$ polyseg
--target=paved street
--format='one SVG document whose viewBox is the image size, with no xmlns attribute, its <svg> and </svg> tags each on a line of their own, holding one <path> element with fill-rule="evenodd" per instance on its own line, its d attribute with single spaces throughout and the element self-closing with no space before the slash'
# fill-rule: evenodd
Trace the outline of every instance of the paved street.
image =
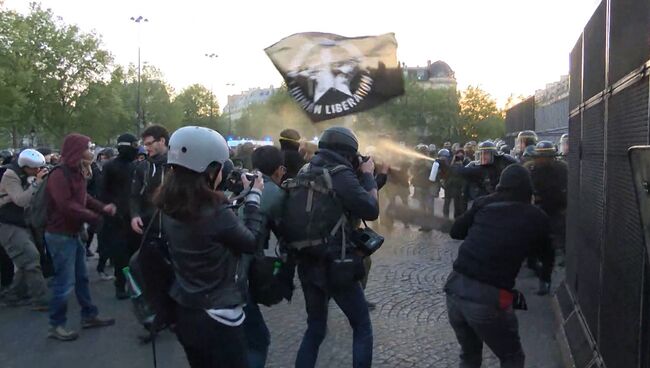
<svg viewBox="0 0 650 368">
<path fill-rule="evenodd" d="M 455 367 L 458 360 L 458 346 L 447 319 L 443 286 L 460 243 L 437 231 L 425 233 L 405 228 L 398 222 L 384 246 L 374 257 L 367 293 L 368 300 L 377 303 L 377 310 L 371 313 L 375 337 L 374 350 L 374 367 Z M 31 312 L 26 309 L 0 309 L 0 366 L 7 368 L 40 367 L 44 368 L 109 367 L 153 367 L 151 346 L 138 344 L 137 335 L 143 331 L 136 322 L 130 311 L 130 301 L 118 301 L 114 299 L 112 283 L 99 281 L 94 270 L 95 259 L 88 262 L 91 269 L 93 296 L 103 315 L 117 317 L 117 325 L 108 328 L 82 331 L 79 341 L 63 343 L 46 338 L 47 320 L 45 313 Z M 517 285 L 527 296 L 530 311 L 519 313 L 520 327 L 527 357 L 527 367 L 546 368 L 560 367 L 559 353 L 553 337 L 553 319 L 550 307 L 550 298 L 534 296 L 536 281 L 524 270 Z M 301 292 L 297 289 L 293 303 L 262 309 L 272 334 L 272 343 L 267 366 L 272 368 L 291 367 L 305 327 L 304 303 Z M 351 331 L 343 314 L 331 303 L 328 335 L 321 349 L 317 367 L 351 367 Z M 157 341 L 158 367 L 187 367 L 183 351 L 173 335 L 165 331 Z M 69 311 L 69 327 L 79 328 L 78 307 L 73 299 Z M 486 367 L 498 367 L 495 359 L 486 349 Z"/>
</svg>

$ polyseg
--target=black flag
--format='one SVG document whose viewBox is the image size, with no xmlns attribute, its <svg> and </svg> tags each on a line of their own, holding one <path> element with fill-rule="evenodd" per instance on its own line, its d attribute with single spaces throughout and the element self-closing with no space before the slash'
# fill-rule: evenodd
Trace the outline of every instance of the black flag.
<svg viewBox="0 0 650 368">
<path fill-rule="evenodd" d="M 321 33 L 299 33 L 288 37 L 265 49 L 265 51 L 285 80 L 290 94 L 302 108 L 314 123 L 366 110 L 402 94 L 404 90 L 403 76 L 396 55 L 397 42 L 393 33 L 377 36 L 348 38 L 333 34 Z"/>
</svg>

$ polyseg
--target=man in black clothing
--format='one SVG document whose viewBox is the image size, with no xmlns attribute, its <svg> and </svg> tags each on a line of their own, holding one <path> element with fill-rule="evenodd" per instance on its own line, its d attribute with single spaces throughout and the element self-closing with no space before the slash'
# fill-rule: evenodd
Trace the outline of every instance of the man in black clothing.
<svg viewBox="0 0 650 368">
<path fill-rule="evenodd" d="M 279 140 L 281 149 L 284 159 L 284 165 L 287 169 L 287 173 L 283 179 L 294 178 L 300 169 L 304 166 L 305 162 L 302 156 L 299 152 L 301 135 L 296 130 L 292 129 L 285 129 L 280 134 L 280 138 Z"/>
<path fill-rule="evenodd" d="M 154 213 L 153 196 L 163 181 L 168 148 L 169 134 L 167 130 L 163 127 L 158 125 L 151 125 L 145 129 L 141 135 L 142 143 L 147 151 L 148 155 L 148 159 L 139 163 L 136 167 L 133 176 L 131 187 L 131 196 L 130 205 L 131 227 L 135 233 L 142 235 Z M 153 224 L 150 234 L 157 234 L 159 229 L 158 224 Z"/>
<path fill-rule="evenodd" d="M 535 254 L 543 263 L 539 277 L 545 282 L 550 282 L 553 263 L 553 251 L 549 235 L 549 220 L 544 212 L 530 203 L 533 192 L 531 179 L 527 170 L 520 165 L 511 165 L 503 171 L 496 193 L 477 199 L 472 208 L 456 220 L 449 234 L 455 239 L 464 239 L 445 288 L 449 319 L 461 346 L 461 368 L 481 367 L 483 342 L 487 344 L 501 362 L 501 367 L 514 368 L 523 368 L 525 359 L 519 337 L 517 320 L 513 307 L 513 302 L 518 292 L 514 291 L 515 279 L 525 258 Z"/>
<path fill-rule="evenodd" d="M 115 159 L 104 165 L 102 175 L 102 182 L 100 186 L 99 199 L 108 203 L 114 203 L 117 208 L 116 215 L 105 219 L 104 229 L 102 233 L 102 238 L 108 244 L 104 245 L 113 262 L 115 274 L 116 299 L 127 299 L 126 280 L 122 269 L 127 266 L 130 258 L 137 249 L 136 235 L 130 228 L 131 217 L 129 213 L 130 186 L 132 179 L 137 151 L 137 138 L 130 134 L 123 134 L 118 139 L 117 147 L 119 154 Z"/>
</svg>

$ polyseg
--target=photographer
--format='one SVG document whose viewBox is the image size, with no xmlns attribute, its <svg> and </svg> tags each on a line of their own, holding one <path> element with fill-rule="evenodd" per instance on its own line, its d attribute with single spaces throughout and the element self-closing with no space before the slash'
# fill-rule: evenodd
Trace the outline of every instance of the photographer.
<svg viewBox="0 0 650 368">
<path fill-rule="evenodd" d="M 215 191 L 222 179 L 222 165 L 228 158 L 228 148 L 225 140 L 219 133 L 207 128 L 189 126 L 178 129 L 170 138 L 168 162 L 171 167 L 155 200 L 155 205 L 159 208 L 163 229 L 169 241 L 169 252 L 175 275 L 175 280 L 169 295 L 178 303 L 176 317 L 176 334 L 186 353 L 189 362 L 192 367 L 247 367 L 246 356 L 246 342 L 242 325 L 245 318 L 243 307 L 246 302 L 246 288 L 243 284 L 245 268 L 240 266 L 242 253 L 254 253 L 258 245 L 258 236 L 262 222 L 259 210 L 260 197 L 264 186 L 262 177 L 257 177 L 244 202 L 244 221 L 240 220 L 230 208 L 222 192 Z M 242 176 L 245 187 L 250 187 L 250 182 Z"/>
<path fill-rule="evenodd" d="M 8 305 L 17 305 L 30 302 L 23 293 L 27 290 L 31 297 L 32 309 L 44 311 L 48 310 L 47 287 L 41 269 L 40 254 L 35 244 L 32 233 L 25 223 L 24 212 L 36 190 L 41 184 L 48 171 L 45 167 L 45 157 L 37 151 L 32 149 L 26 149 L 19 155 L 18 160 L 8 165 L 0 183 L 0 243 L 17 268 L 13 283 L 3 301 Z"/>
<path fill-rule="evenodd" d="M 358 152 L 358 139 L 352 131 L 343 127 L 330 127 L 323 132 L 319 141 L 319 151 L 309 164 L 299 172 L 294 182 L 289 183 L 289 195 L 283 218 L 283 232 L 287 246 L 297 254 L 298 271 L 305 299 L 308 325 L 296 358 L 296 368 L 314 367 L 320 346 L 326 334 L 327 326 L 328 302 L 331 297 L 345 314 L 353 330 L 353 367 L 370 367 L 372 363 L 373 337 L 367 304 L 360 282 L 364 274 L 363 264 L 350 239 L 354 223 L 359 219 L 371 221 L 378 217 L 377 186 L 374 176 L 374 162 L 370 159 L 364 161 Z"/>
<path fill-rule="evenodd" d="M 549 236 L 549 221 L 544 212 L 531 204 L 533 192 L 531 176 L 522 165 L 514 164 L 507 167 L 503 172 L 496 192 L 476 200 L 472 208 L 456 220 L 449 234 L 455 239 L 464 239 L 445 287 L 449 320 L 461 346 L 461 367 L 480 367 L 482 360 L 482 347 L 485 342 L 500 360 L 502 367 L 524 367 L 524 356 L 519 337 L 518 324 L 514 308 L 525 309 L 525 303 L 517 302 L 524 297 L 514 289 L 516 277 L 525 258 L 531 255 L 537 255 L 544 265 L 540 277 L 543 281 L 550 281 L 554 255 Z"/>
</svg>

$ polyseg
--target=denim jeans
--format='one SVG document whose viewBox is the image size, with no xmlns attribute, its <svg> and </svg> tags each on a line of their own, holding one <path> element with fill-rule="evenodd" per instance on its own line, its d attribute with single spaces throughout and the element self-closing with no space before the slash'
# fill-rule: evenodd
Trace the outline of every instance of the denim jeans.
<svg viewBox="0 0 650 368">
<path fill-rule="evenodd" d="M 60 234 L 46 233 L 45 238 L 48 251 L 52 258 L 54 269 L 54 275 L 51 282 L 52 296 L 49 309 L 51 326 L 65 326 L 66 322 L 67 302 L 68 297 L 74 288 L 77 299 L 81 307 L 81 314 L 82 320 L 95 318 L 98 313 L 97 307 L 92 304 L 89 286 L 89 282 L 86 265 L 85 249 L 79 238 Z"/>
<path fill-rule="evenodd" d="M 460 368 L 481 368 L 483 342 L 489 347 L 499 359 L 501 368 L 524 368 L 525 358 L 520 341 L 518 330 L 518 322 L 514 310 L 510 307 L 504 310 L 496 306 L 477 303 L 460 298 L 454 295 L 447 295 L 447 305 L 449 320 L 461 347 Z"/>
<path fill-rule="evenodd" d="M 373 333 L 366 300 L 360 283 L 355 283 L 343 290 L 330 293 L 319 286 L 301 276 L 301 281 L 308 317 L 307 322 L 308 326 L 299 349 L 296 360 L 296 368 L 309 368 L 314 367 L 317 359 L 319 347 L 326 336 L 329 298 L 333 298 L 336 303 L 347 317 L 353 330 L 353 368 L 360 368 L 371 367 L 373 350 Z"/>
<path fill-rule="evenodd" d="M 247 357 L 249 368 L 264 368 L 266 363 L 270 341 L 270 333 L 264 320 L 258 304 L 254 303 L 249 296 L 247 304 L 244 308 L 244 312 L 246 317 L 243 324 L 244 333 L 247 341 Z"/>
</svg>

